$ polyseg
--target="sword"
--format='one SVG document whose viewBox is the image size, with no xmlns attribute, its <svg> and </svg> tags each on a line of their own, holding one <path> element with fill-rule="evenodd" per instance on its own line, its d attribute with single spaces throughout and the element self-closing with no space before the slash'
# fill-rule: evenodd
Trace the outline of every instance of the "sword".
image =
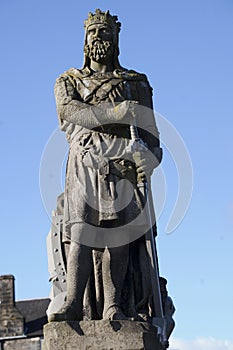
<svg viewBox="0 0 233 350">
<path fill-rule="evenodd" d="M 158 333 L 161 342 L 165 347 L 167 343 L 166 334 L 166 321 L 164 315 L 160 288 L 159 277 L 159 272 L 157 252 L 155 239 L 152 226 L 151 211 L 151 207 L 149 189 L 148 183 L 147 179 L 140 179 L 140 181 L 137 185 L 145 200 L 147 204 L 148 208 L 148 214 L 149 226 L 150 228 L 145 235 L 146 246 L 149 259 L 149 264 L 151 281 L 152 289 L 152 295 L 154 311 L 154 317 L 152 317 L 152 324 L 158 327 Z M 142 153 L 146 146 L 140 137 L 139 139 L 138 130 L 135 124 L 130 124 L 130 133 L 131 139 L 133 143 L 132 147 L 132 151 L 139 151 L 139 153 Z"/>
</svg>

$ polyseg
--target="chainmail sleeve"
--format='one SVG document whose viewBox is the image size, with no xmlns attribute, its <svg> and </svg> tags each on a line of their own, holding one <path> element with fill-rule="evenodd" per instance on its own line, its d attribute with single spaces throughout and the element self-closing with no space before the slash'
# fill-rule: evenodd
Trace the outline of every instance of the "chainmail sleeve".
<svg viewBox="0 0 233 350">
<path fill-rule="evenodd" d="M 60 126 L 63 131 L 67 131 L 67 127 L 70 127 L 70 123 L 74 126 L 78 125 L 85 128 L 92 129 L 101 126 L 102 124 L 114 122 L 118 117 L 119 113 L 117 108 L 110 108 L 110 103 L 104 103 L 99 105 L 98 107 L 90 105 L 86 103 L 82 102 L 77 90 L 74 82 L 72 83 L 69 77 L 61 76 L 57 80 L 55 86 L 55 96 L 56 100 L 57 110 Z"/>
<path fill-rule="evenodd" d="M 54 89 L 58 117 L 61 130 L 66 131 L 67 127 L 71 124 L 75 125 L 74 121 L 68 120 L 70 115 L 79 111 L 83 111 L 90 106 L 80 101 L 80 98 L 77 91 L 74 86 L 69 79 L 69 77 L 60 76 L 56 81 Z"/>
</svg>

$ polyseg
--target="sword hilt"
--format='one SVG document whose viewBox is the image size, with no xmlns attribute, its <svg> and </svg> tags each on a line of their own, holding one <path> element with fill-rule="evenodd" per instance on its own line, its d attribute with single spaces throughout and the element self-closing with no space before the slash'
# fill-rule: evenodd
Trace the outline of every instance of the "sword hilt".
<svg viewBox="0 0 233 350">
<path fill-rule="evenodd" d="M 130 134 L 131 138 L 133 141 L 137 141 L 139 138 L 138 131 L 136 126 L 131 124 L 130 127 Z"/>
</svg>

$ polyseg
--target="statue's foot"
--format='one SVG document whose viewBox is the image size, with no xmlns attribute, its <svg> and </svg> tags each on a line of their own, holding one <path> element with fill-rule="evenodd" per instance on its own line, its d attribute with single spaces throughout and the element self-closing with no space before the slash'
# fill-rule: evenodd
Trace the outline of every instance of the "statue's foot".
<svg viewBox="0 0 233 350">
<path fill-rule="evenodd" d="M 48 322 L 52 322 L 71 321 L 81 321 L 83 317 L 82 316 L 82 312 L 78 313 L 77 309 L 74 305 L 68 304 L 64 304 L 61 309 L 57 312 L 49 315 L 48 318 Z"/>
<path fill-rule="evenodd" d="M 131 319 L 126 317 L 119 306 L 117 306 L 113 305 L 108 308 L 107 309 L 103 314 L 103 319 L 106 320 L 131 320 Z"/>
</svg>

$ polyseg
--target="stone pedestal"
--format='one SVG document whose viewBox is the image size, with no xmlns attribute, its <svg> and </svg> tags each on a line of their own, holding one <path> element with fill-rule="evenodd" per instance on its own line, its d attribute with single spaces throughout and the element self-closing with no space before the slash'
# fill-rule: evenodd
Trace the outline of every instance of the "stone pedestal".
<svg viewBox="0 0 233 350">
<path fill-rule="evenodd" d="M 149 324 L 147 323 L 128 321 L 108 321 L 103 320 L 99 321 L 63 322 L 53 322 L 44 326 L 44 335 L 43 350 L 145 350 L 165 350 L 158 341 L 157 338 L 157 329 Z"/>
</svg>

